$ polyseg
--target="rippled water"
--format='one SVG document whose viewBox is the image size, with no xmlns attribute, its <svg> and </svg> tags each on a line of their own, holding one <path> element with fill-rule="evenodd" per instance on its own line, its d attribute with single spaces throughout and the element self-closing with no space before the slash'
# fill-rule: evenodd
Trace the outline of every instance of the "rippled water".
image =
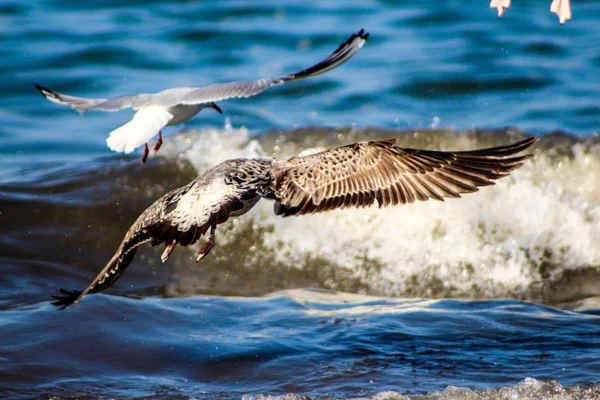
<svg viewBox="0 0 600 400">
<path fill-rule="evenodd" d="M 0 3 L 0 86 L 0 161 L 0 398 L 260 398 L 264 395 L 348 398 L 550 398 L 600 398 L 600 271 L 600 146 L 597 135 L 600 120 L 598 68 L 600 64 L 600 8 L 594 0 L 573 2 L 573 20 L 561 27 L 543 1 L 516 1 L 501 20 L 480 1 L 455 1 L 310 3 L 302 2 L 105 2 L 54 0 L 27 2 L 6 0 Z M 361 140 L 398 137 L 400 146 L 464 149 L 503 144 L 531 134 L 541 135 L 534 160 L 497 185 L 460 199 L 387 209 L 348 210 L 298 218 L 277 218 L 266 200 L 249 213 L 220 227 L 215 250 L 201 263 L 193 262 L 194 249 L 177 248 L 166 265 L 160 264 L 160 249 L 142 248 L 121 280 L 104 294 L 90 296 L 66 311 L 58 312 L 47 301 L 57 286 L 83 289 L 110 258 L 130 224 L 155 199 L 226 158 L 274 155 L 281 160 L 309 149 L 328 148 Z M 139 154 L 113 154 L 105 145 L 106 134 L 132 117 L 130 112 L 78 114 L 41 98 L 32 85 L 33 81 L 72 95 L 102 97 L 272 76 L 306 67 L 328 55 L 344 38 L 362 27 L 372 33 L 369 42 L 347 64 L 314 79 L 275 88 L 253 98 L 220 102 L 224 115 L 204 111 L 181 127 L 168 128 L 164 148 L 144 166 L 139 165 Z"/>
<path fill-rule="evenodd" d="M 357 397 L 389 390 L 416 394 L 453 385 L 479 390 L 515 384 L 525 376 L 534 376 L 538 380 L 557 380 L 565 385 L 578 384 L 600 396 L 600 386 L 587 386 L 595 381 L 600 364 L 598 360 L 600 318 L 597 314 L 565 311 L 514 301 L 396 300 L 302 290 L 275 294 L 265 299 L 206 297 L 171 299 L 148 298 L 141 300 L 109 296 L 95 297 L 66 313 L 58 313 L 47 304 L 33 307 L 19 307 L 3 313 L 4 326 L 14 334 L 3 341 L 9 361 L 3 364 L 2 379 L 13 383 L 5 396 L 14 397 L 26 388 L 39 397 L 51 395 L 63 397 L 90 395 L 114 397 L 201 398 L 238 397 L 247 394 L 269 393 L 273 394 L 300 393 L 311 396 Z"/>
</svg>

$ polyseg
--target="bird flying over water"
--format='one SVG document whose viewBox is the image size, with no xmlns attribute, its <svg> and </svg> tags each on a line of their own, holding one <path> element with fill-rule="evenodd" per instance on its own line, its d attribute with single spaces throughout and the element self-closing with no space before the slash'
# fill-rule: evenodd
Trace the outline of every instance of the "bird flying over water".
<svg viewBox="0 0 600 400">
<path fill-rule="evenodd" d="M 206 257 L 215 244 L 216 227 L 234 216 L 245 214 L 262 198 L 274 200 L 274 213 L 286 217 L 317 213 L 341 208 L 370 206 L 376 202 L 380 207 L 384 207 L 433 199 L 442 201 L 446 198 L 458 198 L 461 194 L 475 192 L 482 186 L 494 185 L 494 180 L 507 176 L 534 155 L 515 155 L 533 146 L 538 138 L 532 137 L 513 144 L 477 150 L 449 152 L 395 147 L 396 139 L 355 143 L 314 154 L 282 161 L 266 158 L 228 160 L 207 171 L 185 186 L 172 190 L 156 201 L 142 213 L 129 229 L 115 254 L 94 280 L 83 292 L 60 289 L 61 295 L 54 296 L 54 305 L 63 308 L 69 307 L 88 294 L 103 291 L 117 281 L 133 259 L 138 246 L 147 242 L 153 247 L 165 243 L 165 249 L 160 258 L 165 263 L 176 245 L 187 246 L 195 243 L 210 230 L 209 237 L 199 250 L 196 261 Z"/>
<path fill-rule="evenodd" d="M 317 64 L 298 72 L 274 78 L 251 81 L 240 81 L 195 88 L 171 88 L 155 94 L 146 93 L 105 99 L 92 99 L 70 96 L 52 91 L 37 84 L 33 84 L 45 98 L 57 103 L 67 105 L 82 113 L 90 110 L 117 111 L 126 108 L 137 110 L 131 121 L 110 132 L 107 142 L 109 149 L 119 152 L 130 153 L 144 144 L 144 150 L 141 163 L 145 163 L 149 152 L 147 142 L 158 134 L 159 138 L 153 149 L 156 155 L 163 142 L 161 128 L 182 123 L 188 120 L 205 108 L 212 108 L 222 114 L 221 108 L 214 103 L 229 98 L 244 98 L 256 95 L 274 86 L 309 78 L 323 73 L 335 68 L 350 59 L 365 43 L 370 35 L 362 30 L 352 35 L 335 50 L 329 57 Z"/>
</svg>

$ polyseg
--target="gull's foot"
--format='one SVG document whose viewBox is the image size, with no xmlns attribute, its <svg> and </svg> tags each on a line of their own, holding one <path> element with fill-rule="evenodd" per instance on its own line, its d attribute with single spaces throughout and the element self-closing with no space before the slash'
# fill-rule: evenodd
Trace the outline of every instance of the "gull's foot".
<svg viewBox="0 0 600 400">
<path fill-rule="evenodd" d="M 142 163 L 140 164 L 145 164 L 146 161 L 149 154 L 149 151 L 148 146 L 149 145 L 145 144 L 144 151 L 140 162 Z"/>
<path fill-rule="evenodd" d="M 199 261 L 206 257 L 215 245 L 215 237 L 212 233 L 205 243 L 199 250 L 196 260 L 197 261 Z"/>
<path fill-rule="evenodd" d="M 157 153 L 161 147 L 163 143 L 162 134 L 160 130 L 159 132 L 159 136 L 158 140 L 154 146 L 153 149 L 154 154 L 158 154 Z"/>
<path fill-rule="evenodd" d="M 165 263 L 168 259 L 174 248 L 177 243 L 176 239 L 175 241 L 174 239 L 165 249 L 161 256 L 161 259 L 162 263 Z"/>
<path fill-rule="evenodd" d="M 511 0 L 491 0 L 490 7 L 491 8 L 497 8 L 498 12 L 498 17 L 502 17 L 503 13 L 504 13 L 505 9 L 509 8 L 511 4 Z"/>
<path fill-rule="evenodd" d="M 566 20 L 570 20 L 572 17 L 571 7 L 570 4 L 570 0 L 553 0 L 551 6 L 550 11 L 556 14 L 559 18 L 560 23 L 563 24 Z"/>
</svg>

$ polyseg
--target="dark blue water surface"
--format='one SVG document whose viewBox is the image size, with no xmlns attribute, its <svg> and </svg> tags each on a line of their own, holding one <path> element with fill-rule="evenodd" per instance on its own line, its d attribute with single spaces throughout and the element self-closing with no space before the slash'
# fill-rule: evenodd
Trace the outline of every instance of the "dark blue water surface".
<svg viewBox="0 0 600 400">
<path fill-rule="evenodd" d="M 0 350 L 0 397 L 14 399 L 147 398 L 262 398 L 267 395 L 322 398 L 515 398 L 600 398 L 600 146 L 597 134 L 600 126 L 600 3 L 596 0 L 573 0 L 573 19 L 561 27 L 546 0 L 516 0 L 501 20 L 486 1 L 456 0 L 308 2 L 304 1 L 141 1 L 3 0 L 0 4 Z M 222 226 L 215 251 L 199 265 L 193 261 L 194 251 L 178 248 L 164 266 L 160 262 L 161 249 L 142 249 L 120 281 L 103 294 L 90 296 L 66 311 L 56 311 L 48 300 L 58 286 L 83 289 L 111 257 L 130 224 L 156 198 L 225 158 L 274 154 L 283 159 L 311 147 L 331 147 L 358 140 L 400 136 L 400 145 L 463 149 L 504 143 L 532 134 L 542 137 L 534 160 L 495 187 L 447 203 L 417 204 L 390 210 L 348 211 L 283 220 L 273 217 L 270 204 L 260 205 L 251 213 Z M 131 119 L 132 111 L 78 113 L 46 100 L 32 87 L 34 82 L 74 96 L 105 97 L 275 76 L 305 68 L 327 56 L 340 42 L 363 27 L 372 35 L 364 47 L 345 65 L 310 80 L 276 87 L 252 98 L 220 101 L 224 115 L 207 110 L 182 126 L 165 129 L 165 146 L 142 167 L 137 155 L 115 154 L 105 146 L 108 133 Z"/>
<path fill-rule="evenodd" d="M 568 384 L 594 382 L 600 365 L 597 355 L 600 350 L 600 316 L 588 313 L 575 313 L 514 301 L 431 301 L 421 300 L 345 299 L 330 295 L 305 291 L 300 293 L 287 293 L 268 299 L 203 298 L 134 300 L 107 296 L 98 297 L 68 313 L 57 313 L 51 306 L 17 307 L 3 314 L 3 327 L 12 333 L 3 337 L 3 365 L 0 376 L 8 387 L 5 396 L 16 397 L 29 390 L 35 396 L 78 394 L 96 396 L 121 397 L 214 398 L 226 393 L 230 397 L 261 393 L 284 394 L 290 392 L 316 396 L 355 397 L 390 390 L 406 393 L 418 393 L 451 385 L 483 389 L 491 386 L 514 385 L 525 375 L 542 381 L 553 379 Z M 308 301 L 311 296 L 328 302 Z"/>
</svg>

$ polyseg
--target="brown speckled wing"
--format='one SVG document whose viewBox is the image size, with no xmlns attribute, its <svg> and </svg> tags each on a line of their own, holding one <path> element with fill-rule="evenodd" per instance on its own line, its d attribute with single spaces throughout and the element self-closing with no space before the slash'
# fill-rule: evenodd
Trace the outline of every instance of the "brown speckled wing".
<svg viewBox="0 0 600 400">
<path fill-rule="evenodd" d="M 339 208 L 368 206 L 377 201 L 381 207 L 431 199 L 442 200 L 447 197 L 460 197 L 460 194 L 474 192 L 480 187 L 494 184 L 494 180 L 506 176 L 533 155 L 512 156 L 530 147 L 536 142 L 537 138 L 529 138 L 510 145 L 471 151 L 447 152 L 394 147 L 396 140 L 376 141 L 365 143 L 356 143 L 304 157 L 296 157 L 273 165 L 274 178 L 273 187 L 277 200 L 275 212 L 283 216 L 316 213 Z"/>
</svg>

